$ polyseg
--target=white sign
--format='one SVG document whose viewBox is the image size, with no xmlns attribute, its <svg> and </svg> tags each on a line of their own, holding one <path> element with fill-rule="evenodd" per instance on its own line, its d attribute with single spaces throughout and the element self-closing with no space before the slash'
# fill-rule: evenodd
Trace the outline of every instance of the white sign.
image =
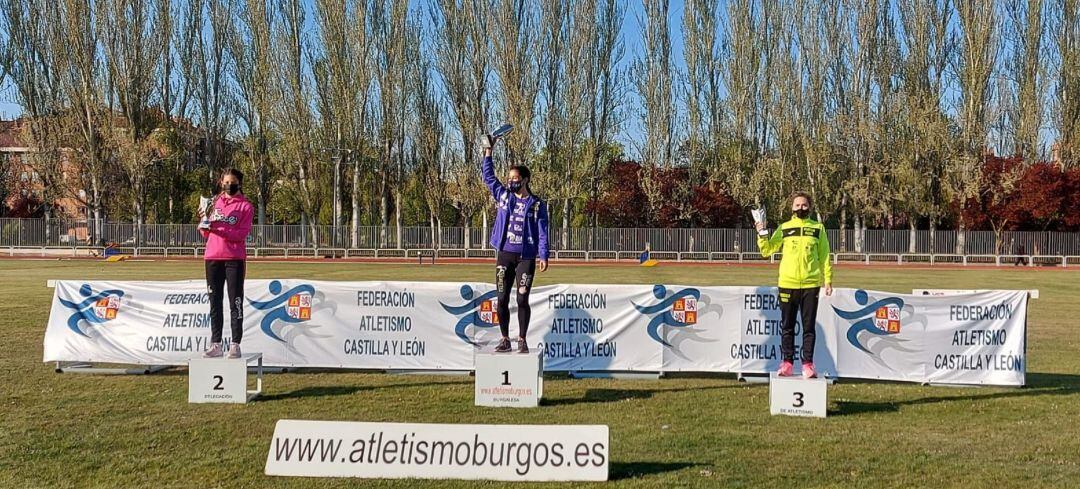
<svg viewBox="0 0 1080 489">
<path fill-rule="evenodd" d="M 474 353 L 494 346 L 499 337 L 497 293 L 490 284 L 422 282 L 330 282 L 295 280 L 249 280 L 245 285 L 245 349 L 262 352 L 267 366 L 423 370 L 474 370 Z M 779 368 L 780 315 L 775 287 L 701 287 L 677 285 L 574 285 L 537 286 L 530 297 L 532 316 L 527 339 L 531 348 L 542 354 L 546 371 L 738 372 L 767 373 Z M 853 289 L 836 289 L 832 296 L 820 295 L 813 360 L 818 372 L 832 376 L 904 381 L 1023 386 L 1024 382 L 1027 291 L 989 291 L 952 295 L 909 295 Z M 203 279 L 177 282 L 93 282 L 57 281 L 44 344 L 44 360 L 152 365 L 182 365 L 209 347 L 209 299 Z M 509 307 L 511 333 L 517 333 L 516 302 Z"/>
<path fill-rule="evenodd" d="M 245 403 L 262 392 L 261 353 L 249 353 L 235 359 L 221 357 L 217 358 L 204 358 L 200 356 L 191 358 L 189 362 L 189 403 Z M 259 370 L 256 389 L 252 392 L 248 390 L 247 370 L 249 362 L 257 361 Z"/>
<path fill-rule="evenodd" d="M 536 350 L 527 354 L 479 352 L 475 358 L 475 404 L 479 406 L 506 407 L 537 407 L 542 396 L 543 382 L 543 355 Z"/>
<path fill-rule="evenodd" d="M 784 415 L 826 418 L 827 408 L 827 380 L 823 378 L 804 379 L 800 377 L 780 377 L 773 373 L 770 378 L 770 411 L 772 415 Z"/>
<path fill-rule="evenodd" d="M 607 425 L 491 425 L 380 423 L 330 421 L 278 420 L 266 460 L 265 474 L 275 476 L 458 479 L 515 481 L 607 481 L 610 456 L 609 431 Z"/>
</svg>

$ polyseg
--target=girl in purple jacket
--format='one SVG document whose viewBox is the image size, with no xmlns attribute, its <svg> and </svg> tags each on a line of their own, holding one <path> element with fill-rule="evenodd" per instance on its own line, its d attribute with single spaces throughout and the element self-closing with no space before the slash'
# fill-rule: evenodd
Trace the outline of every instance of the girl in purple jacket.
<svg viewBox="0 0 1080 489">
<path fill-rule="evenodd" d="M 526 337 L 531 314 L 529 295 L 538 262 L 541 273 L 547 270 L 549 257 L 548 240 L 548 208 L 541 198 L 531 193 L 528 185 L 532 174 L 527 167 L 521 165 L 510 167 L 506 185 L 502 184 L 495 175 L 492 157 L 492 147 L 497 139 L 487 135 L 483 139 L 484 155 L 482 170 L 483 179 L 496 201 L 497 214 L 492 230 L 490 245 L 497 251 L 496 284 L 498 293 L 497 312 L 501 335 L 501 340 L 495 349 L 496 353 L 511 351 L 509 336 L 509 299 L 511 291 L 516 287 L 517 292 L 518 340 L 518 353 L 529 353 Z"/>
</svg>

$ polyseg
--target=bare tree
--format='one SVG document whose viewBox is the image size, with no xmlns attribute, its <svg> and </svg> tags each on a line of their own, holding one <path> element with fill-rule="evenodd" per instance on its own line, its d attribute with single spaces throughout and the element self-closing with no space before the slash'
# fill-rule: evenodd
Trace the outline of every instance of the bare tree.
<svg viewBox="0 0 1080 489">
<path fill-rule="evenodd" d="M 896 153 L 899 159 L 893 169 L 892 177 L 897 188 L 906 189 L 898 210 L 906 213 L 909 221 L 909 253 L 916 253 L 916 222 L 918 218 L 929 217 L 930 235 L 930 251 L 934 252 L 936 241 L 936 227 L 945 207 L 940 185 L 946 162 L 950 157 L 952 144 L 948 119 L 942 109 L 941 102 L 944 98 L 945 74 L 950 57 L 949 26 L 951 11 L 948 2 L 943 4 L 938 0 L 905 0 L 899 3 L 899 14 L 905 46 L 900 73 L 903 95 L 901 106 L 905 112 L 896 131 L 900 133 Z"/>
<path fill-rule="evenodd" d="M 302 0 L 281 0 L 277 7 L 281 21 L 275 35 L 276 66 L 279 78 L 275 102 L 275 119 L 282 137 L 278 154 L 284 170 L 286 188 L 291 192 L 300 210 L 302 223 L 310 227 L 310 245 L 319 246 L 318 220 L 323 201 L 323 184 L 320 171 L 321 162 L 313 150 L 312 143 L 314 118 L 310 104 L 311 98 L 311 81 L 305 66 L 305 57 L 310 55 L 305 26 L 306 13 Z"/>
<path fill-rule="evenodd" d="M 375 49 L 375 82 L 378 87 L 378 114 L 377 119 L 379 140 L 382 149 L 380 153 L 380 184 L 379 189 L 381 229 L 380 244 L 386 244 L 385 233 L 389 223 L 390 197 L 394 198 L 396 236 L 396 246 L 401 246 L 402 231 L 401 212 L 406 159 L 404 126 L 408 99 L 405 74 L 407 62 L 405 51 L 409 28 L 407 3 L 384 0 L 374 0 L 370 11 Z"/>
<path fill-rule="evenodd" d="M 670 33 L 668 24 L 669 0 L 643 0 L 645 16 L 641 21 L 642 27 L 643 53 L 633 64 L 633 76 L 639 97 L 642 103 L 640 119 L 645 131 L 645 141 L 640 150 L 642 167 L 641 185 L 648 200 L 649 219 L 655 222 L 664 199 L 655 172 L 660 168 L 670 168 L 673 164 L 673 141 L 678 140 L 675 133 L 676 127 L 675 96 L 673 87 L 675 71 L 671 57 Z"/>
<path fill-rule="evenodd" d="M 1043 0 L 1010 0 L 1006 6 L 1009 22 L 1009 37 L 1013 42 L 1012 54 L 1007 62 L 1010 81 L 1014 89 L 1009 109 L 1009 117 L 1012 128 L 1011 139 L 1014 153 L 1019 154 L 1029 161 L 1035 161 L 1041 153 L 1040 136 L 1044 114 L 1046 65 L 1043 54 L 1045 45 L 1043 40 L 1045 9 Z"/>
<path fill-rule="evenodd" d="M 109 159 L 103 141 L 103 133 L 111 119 L 104 114 L 103 73 L 103 61 L 100 57 L 99 41 L 95 27 L 95 14 L 89 3 L 81 0 L 63 0 L 59 2 L 45 2 L 43 9 L 47 25 L 65 27 L 47 29 L 48 45 L 68 110 L 65 139 L 71 142 L 71 161 L 85 171 L 78 175 L 76 186 L 85 191 L 78 194 L 79 200 L 89 208 L 94 220 L 91 240 L 103 244 L 102 227 L 104 216 L 105 183 Z"/>
<path fill-rule="evenodd" d="M 1054 89 L 1053 120 L 1058 137 L 1057 146 L 1061 163 L 1066 168 L 1071 168 L 1080 164 L 1080 151 L 1077 147 L 1080 143 L 1080 0 L 1056 0 L 1056 17 L 1053 28 L 1054 32 L 1054 45 L 1057 60 L 1056 73 L 1056 81 Z"/>
<path fill-rule="evenodd" d="M 537 21 L 534 0 L 497 0 L 492 11 L 491 40 L 494 71 L 498 79 L 501 112 L 507 120 L 518 128 L 507 137 L 505 146 L 510 164 L 523 166 L 531 160 L 534 152 L 532 131 L 539 89 L 539 66 L 537 49 L 538 41 L 535 34 Z"/>
<path fill-rule="evenodd" d="M 460 213 L 464 227 L 464 240 L 466 248 L 471 247 L 471 219 L 492 200 L 484 190 L 475 160 L 478 154 L 477 137 L 486 130 L 489 92 L 487 86 L 488 68 L 487 64 L 490 48 L 485 32 L 487 24 L 487 4 L 480 0 L 433 0 L 429 6 L 433 29 L 433 49 L 435 57 L 435 69 L 439 73 L 455 127 L 458 132 L 461 144 L 447 168 L 447 193 L 451 203 Z"/>
<path fill-rule="evenodd" d="M 957 10 L 960 29 L 959 33 L 960 45 L 955 62 L 960 98 L 958 112 L 961 152 L 955 157 L 950 159 L 943 183 L 947 194 L 955 201 L 962 202 L 973 196 L 978 187 L 980 171 L 987 149 L 987 142 L 989 119 L 988 109 L 991 102 L 992 91 L 991 82 L 1000 49 L 999 30 L 1000 21 L 996 7 L 997 3 L 992 0 L 970 0 L 958 3 Z M 958 233 L 956 253 L 963 254 L 965 249 L 965 232 L 966 224 L 962 218 L 958 220 Z"/>
<path fill-rule="evenodd" d="M 595 44 L 592 55 L 585 71 L 587 87 L 594 87 L 585 91 L 588 114 L 586 146 L 592 151 L 587 161 L 591 164 L 590 181 L 590 201 L 595 204 L 599 198 L 602 164 L 606 163 L 605 156 L 609 154 L 612 140 L 622 122 L 623 97 L 627 90 L 628 85 L 622 71 L 618 67 L 625 53 L 624 45 L 619 35 L 625 14 L 625 4 L 618 0 L 602 0 L 597 7 Z M 592 216 L 592 228 L 599 226 L 595 209 Z"/>
<path fill-rule="evenodd" d="M 146 220 L 147 179 L 153 166 L 161 161 L 166 151 L 159 142 L 152 138 L 161 121 L 160 110 L 151 106 L 157 102 L 153 97 L 158 84 L 157 80 L 159 63 L 167 43 L 162 33 L 161 12 L 153 3 L 134 0 L 103 0 L 99 3 L 98 24 L 107 70 L 107 85 L 112 91 L 109 95 L 110 107 L 115 103 L 123 117 L 123 122 L 107 131 L 107 138 L 116 150 L 118 161 L 127 179 L 135 221 L 135 246 L 141 246 L 143 237 L 142 226 Z"/>
<path fill-rule="evenodd" d="M 244 125 L 247 137 L 244 142 L 244 149 L 253 173 L 253 180 L 257 204 L 257 224 L 266 225 L 266 216 L 274 170 L 271 166 L 270 151 L 275 137 L 272 130 L 274 104 L 275 62 L 273 54 L 273 34 L 276 28 L 274 9 L 268 8 L 267 0 L 245 0 L 235 13 L 228 38 L 228 53 L 232 68 L 233 83 L 236 88 L 236 99 L 237 115 Z"/>
<path fill-rule="evenodd" d="M 190 0 L 191 13 L 184 28 L 188 31 L 187 38 L 194 44 L 188 56 L 181 56 L 181 72 L 192 81 L 192 100 L 202 132 L 198 154 L 199 160 L 207 169 L 207 185 L 210 191 L 215 191 L 220 171 L 228 161 L 226 152 L 227 138 L 232 129 L 234 109 L 233 93 L 228 81 L 229 59 L 226 52 L 232 19 L 229 0 Z"/>
<path fill-rule="evenodd" d="M 48 35 L 49 26 L 43 3 L 35 0 L 5 0 L 0 6 L 0 26 L 7 34 L 0 48 L 0 78 L 10 81 L 16 100 L 25 112 L 21 122 L 21 138 L 30 150 L 27 162 L 38 175 L 42 185 L 41 199 L 46 224 L 53 215 L 53 202 L 69 193 L 64 181 L 62 159 L 63 111 L 62 88 L 55 65 L 54 52 L 50 49 Z M 14 161 L 3 162 L 4 192 L 15 176 L 25 170 Z M 50 226 L 46 225 L 46 238 L 50 240 Z"/>
</svg>

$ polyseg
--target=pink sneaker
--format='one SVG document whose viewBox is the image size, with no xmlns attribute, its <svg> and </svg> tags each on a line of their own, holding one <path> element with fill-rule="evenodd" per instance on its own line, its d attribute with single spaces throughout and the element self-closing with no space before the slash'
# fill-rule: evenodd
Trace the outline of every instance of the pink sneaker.
<svg viewBox="0 0 1080 489">
<path fill-rule="evenodd" d="M 780 367 L 777 371 L 777 375 L 783 377 L 787 377 L 792 376 L 793 372 L 793 362 L 789 361 L 783 361 Z"/>
<path fill-rule="evenodd" d="M 223 354 L 222 348 L 220 343 L 213 343 L 210 348 L 204 354 L 204 358 L 217 358 L 222 356 Z"/>
<path fill-rule="evenodd" d="M 240 358 L 241 354 L 240 344 L 235 343 L 230 346 L 228 354 L 228 358 L 233 359 Z"/>
<path fill-rule="evenodd" d="M 804 379 L 810 379 L 816 377 L 816 371 L 812 362 L 807 362 L 802 365 L 802 375 Z"/>
</svg>

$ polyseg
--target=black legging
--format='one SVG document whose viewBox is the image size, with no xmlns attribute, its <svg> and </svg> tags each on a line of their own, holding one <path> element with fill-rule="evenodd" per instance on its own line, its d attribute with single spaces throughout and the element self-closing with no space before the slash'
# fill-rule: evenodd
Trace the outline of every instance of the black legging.
<svg viewBox="0 0 1080 489">
<path fill-rule="evenodd" d="M 497 311 L 501 335 L 505 337 L 509 337 L 509 302 L 510 294 L 516 284 L 519 328 L 519 338 L 526 338 L 531 315 L 531 309 L 529 305 L 529 296 L 535 271 L 536 263 L 535 259 L 522 260 L 520 254 L 499 251 L 497 256 L 496 283 L 498 295 Z M 506 272 L 513 270 L 512 274 Z"/>
<path fill-rule="evenodd" d="M 800 358 L 803 363 L 812 363 L 813 359 L 816 337 L 816 318 L 820 287 L 802 289 L 779 289 L 782 319 L 781 330 L 781 353 L 783 361 L 794 361 L 794 338 L 796 318 L 796 314 L 801 315 L 802 333 L 802 348 L 800 352 Z"/>
<path fill-rule="evenodd" d="M 210 304 L 211 326 L 211 343 L 221 343 L 223 326 L 222 290 L 227 283 L 230 312 L 231 337 L 229 341 L 233 344 L 240 344 L 243 333 L 243 287 L 246 269 L 246 262 L 242 260 L 206 260 L 205 266 Z"/>
</svg>

